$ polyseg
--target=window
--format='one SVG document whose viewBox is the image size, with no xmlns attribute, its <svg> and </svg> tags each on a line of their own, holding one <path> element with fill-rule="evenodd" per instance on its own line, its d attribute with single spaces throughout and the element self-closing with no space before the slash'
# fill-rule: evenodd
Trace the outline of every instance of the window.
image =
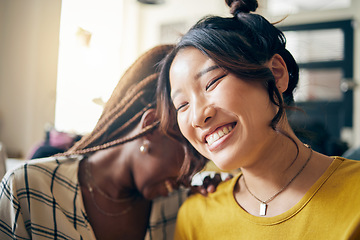
<svg viewBox="0 0 360 240">
<path fill-rule="evenodd" d="M 78 0 L 80 1 L 63 0 L 60 27 L 60 40 L 58 70 L 55 124 L 56 129 L 63 131 L 85 134 L 92 130 L 101 114 L 103 102 L 106 102 L 121 76 L 120 46 L 122 38 L 121 32 L 122 22 L 122 1 L 114 0 L 94 1 Z"/>
<path fill-rule="evenodd" d="M 351 88 L 353 81 L 353 33 L 352 20 L 339 21 L 280 27 L 287 39 L 287 49 L 291 52 L 298 63 L 300 70 L 300 77 L 298 86 L 295 90 L 294 95 L 297 106 L 305 110 L 306 114 L 299 112 L 292 113 L 289 118 L 290 122 L 297 127 L 302 127 L 307 128 L 311 125 L 322 126 L 323 128 L 316 127 L 318 131 L 326 131 L 326 138 L 340 140 L 343 129 L 352 127 L 353 111 L 353 92 Z M 341 153 L 326 152 L 326 150 L 319 151 L 329 155 L 341 155 Z"/>
</svg>

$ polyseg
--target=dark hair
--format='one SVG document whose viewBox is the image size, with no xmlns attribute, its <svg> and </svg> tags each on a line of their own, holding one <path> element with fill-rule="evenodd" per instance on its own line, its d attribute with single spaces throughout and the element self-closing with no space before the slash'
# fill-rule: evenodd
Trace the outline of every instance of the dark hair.
<svg viewBox="0 0 360 240">
<path fill-rule="evenodd" d="M 209 16 L 202 19 L 197 23 L 182 37 L 173 50 L 165 59 L 162 63 L 162 68 L 159 79 L 158 90 L 158 102 L 162 117 L 161 122 L 161 127 L 165 131 L 176 122 L 176 116 L 175 109 L 170 98 L 169 70 L 172 62 L 176 55 L 181 49 L 189 47 L 195 47 L 214 61 L 219 66 L 229 72 L 246 81 L 253 82 L 260 82 L 267 90 L 271 102 L 278 106 L 278 111 L 273 118 L 270 125 L 273 129 L 282 133 L 289 137 L 288 134 L 282 132 L 277 127 L 280 120 L 285 113 L 285 109 L 293 103 L 293 91 L 298 82 L 299 72 L 299 68 L 293 57 L 285 48 L 286 42 L 284 34 L 263 17 L 257 14 L 249 13 L 255 11 L 258 6 L 257 0 L 225 0 L 231 11 L 234 16 L 230 17 Z M 276 54 L 279 54 L 285 61 L 289 75 L 289 82 L 287 90 L 281 95 L 276 86 L 276 82 L 271 70 L 264 64 Z"/>
</svg>

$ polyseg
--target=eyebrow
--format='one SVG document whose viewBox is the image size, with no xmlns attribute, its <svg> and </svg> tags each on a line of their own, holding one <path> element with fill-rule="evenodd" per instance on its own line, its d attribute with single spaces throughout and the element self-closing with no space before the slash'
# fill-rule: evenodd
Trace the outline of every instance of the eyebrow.
<svg viewBox="0 0 360 240">
<path fill-rule="evenodd" d="M 221 68 L 217 65 L 212 65 L 214 66 L 211 66 L 207 68 L 202 70 L 198 73 L 195 76 L 195 80 L 199 79 L 201 77 L 207 73 L 216 69 Z M 172 100 L 173 102 L 173 100 L 177 94 L 179 94 L 180 91 L 178 90 L 176 91 L 170 96 Z"/>
<path fill-rule="evenodd" d="M 201 71 L 195 75 L 195 79 L 197 79 L 204 75 L 205 74 L 209 72 L 219 68 L 219 67 L 218 65 L 215 65 L 211 66 Z"/>
</svg>

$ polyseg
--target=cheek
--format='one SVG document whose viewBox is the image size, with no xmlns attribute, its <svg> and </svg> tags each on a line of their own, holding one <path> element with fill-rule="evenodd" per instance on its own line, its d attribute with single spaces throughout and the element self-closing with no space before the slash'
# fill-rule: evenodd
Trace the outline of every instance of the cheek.
<svg viewBox="0 0 360 240">
<path fill-rule="evenodd" d="M 186 113 L 178 113 L 177 120 L 180 131 L 185 138 L 189 141 L 191 142 L 191 129 L 192 127 L 190 121 L 189 123 L 189 118 Z"/>
<path fill-rule="evenodd" d="M 142 195 L 147 199 L 151 200 L 166 193 L 165 180 L 170 179 L 177 179 L 182 163 L 183 158 L 181 159 L 177 156 L 171 156 L 173 157 L 166 160 L 168 161 L 162 161 L 161 163 L 154 165 L 150 168 L 148 168 L 148 174 L 144 176 L 140 184 L 139 188 Z M 179 155 L 183 155 L 180 152 Z"/>
<path fill-rule="evenodd" d="M 159 172 L 159 176 L 170 177 L 178 177 L 180 170 L 181 167 L 183 163 L 185 154 L 183 149 L 179 144 L 179 148 L 176 149 L 168 148 L 170 153 L 168 155 L 166 159 L 167 160 L 163 162 L 158 166 Z"/>
<path fill-rule="evenodd" d="M 203 154 L 203 152 L 201 148 L 203 144 L 202 144 L 201 140 L 197 137 L 196 130 L 192 125 L 190 119 L 191 118 L 184 113 L 181 113 L 185 116 L 178 117 L 178 125 L 180 130 L 182 134 L 190 143 L 193 147 L 201 153 Z"/>
<path fill-rule="evenodd" d="M 150 200 L 151 200 L 157 197 L 158 195 L 158 193 L 156 191 L 156 187 L 154 186 L 149 185 L 145 185 L 142 191 L 141 192 L 142 196 L 143 195 L 145 199 Z"/>
<path fill-rule="evenodd" d="M 187 120 L 181 121 L 179 118 L 178 121 L 179 129 L 183 135 L 189 142 L 199 153 L 208 158 L 209 158 L 207 148 L 206 150 L 206 146 L 197 135 L 196 133 L 196 129 L 192 127 L 192 125 L 190 121 L 188 120 L 191 118 L 187 117 L 185 117 L 183 118 Z"/>
<path fill-rule="evenodd" d="M 162 182 L 164 181 L 162 176 L 164 171 L 158 171 L 161 169 L 149 168 L 148 167 L 147 173 L 143 173 L 143 178 L 137 184 L 137 186 L 140 192 L 145 198 L 150 200 L 159 195 L 159 190 L 161 187 Z"/>
</svg>

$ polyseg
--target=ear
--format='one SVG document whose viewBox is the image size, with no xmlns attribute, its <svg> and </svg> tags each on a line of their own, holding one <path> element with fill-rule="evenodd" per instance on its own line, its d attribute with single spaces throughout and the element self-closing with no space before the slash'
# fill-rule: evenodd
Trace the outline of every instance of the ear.
<svg viewBox="0 0 360 240">
<path fill-rule="evenodd" d="M 289 76 L 285 61 L 283 59 L 279 54 L 275 54 L 270 60 L 269 63 L 269 67 L 275 77 L 276 85 L 280 93 L 281 93 L 285 92 L 288 87 L 289 77 Z"/>
<path fill-rule="evenodd" d="M 152 108 L 150 108 L 144 112 L 142 116 L 139 124 L 141 129 L 143 129 L 153 124 L 158 121 L 158 118 L 156 116 L 156 110 Z M 143 136 L 143 138 L 151 141 L 155 141 L 154 140 L 158 134 L 157 133 L 156 135 L 157 131 L 154 131 L 150 133 Z"/>
<path fill-rule="evenodd" d="M 156 110 L 152 108 L 146 110 L 142 116 L 140 121 L 141 127 L 142 128 L 144 128 L 151 125 L 157 121 L 156 114 Z"/>
</svg>

